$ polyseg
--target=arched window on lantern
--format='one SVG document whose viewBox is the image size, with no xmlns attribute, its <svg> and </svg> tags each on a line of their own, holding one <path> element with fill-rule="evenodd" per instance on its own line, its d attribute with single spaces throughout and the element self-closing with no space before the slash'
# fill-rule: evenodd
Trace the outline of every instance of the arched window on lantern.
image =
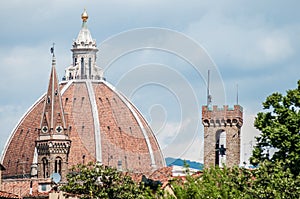
<svg viewBox="0 0 300 199">
<path fill-rule="evenodd" d="M 56 157 L 55 161 L 54 170 L 55 173 L 59 173 L 61 176 L 62 166 L 62 159 L 60 157 Z"/>
<path fill-rule="evenodd" d="M 81 58 L 81 79 L 83 79 L 85 74 L 85 69 L 84 62 L 84 58 Z"/>
<path fill-rule="evenodd" d="M 90 57 L 89 60 L 89 78 L 92 79 L 92 61 Z"/>
<path fill-rule="evenodd" d="M 44 157 L 42 160 L 42 168 L 43 174 L 42 172 L 43 178 L 48 178 L 49 176 L 49 166 L 47 158 Z"/>
</svg>

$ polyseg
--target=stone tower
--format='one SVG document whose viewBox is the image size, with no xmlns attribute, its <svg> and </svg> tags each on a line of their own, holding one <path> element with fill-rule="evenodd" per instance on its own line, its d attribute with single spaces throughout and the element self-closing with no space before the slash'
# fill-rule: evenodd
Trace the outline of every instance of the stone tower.
<svg viewBox="0 0 300 199">
<path fill-rule="evenodd" d="M 204 167 L 218 165 L 222 167 L 223 164 L 229 167 L 240 164 L 240 140 L 241 128 L 243 124 L 243 108 L 239 105 L 234 105 L 234 108 L 230 108 L 227 106 L 223 106 L 221 109 L 216 106 L 211 107 L 209 106 L 202 106 L 202 122 L 204 126 Z"/>
<path fill-rule="evenodd" d="M 65 177 L 68 172 L 68 157 L 71 144 L 71 140 L 69 138 L 69 130 L 67 126 L 62 104 L 61 95 L 58 82 L 55 65 L 55 58 L 53 52 L 52 64 L 52 68 L 47 93 L 45 97 L 44 107 L 41 119 L 41 124 L 38 130 L 38 137 L 36 141 L 37 163 L 37 178 L 49 178 L 54 173 L 58 173 L 62 178 L 63 183 L 66 180 Z"/>
</svg>

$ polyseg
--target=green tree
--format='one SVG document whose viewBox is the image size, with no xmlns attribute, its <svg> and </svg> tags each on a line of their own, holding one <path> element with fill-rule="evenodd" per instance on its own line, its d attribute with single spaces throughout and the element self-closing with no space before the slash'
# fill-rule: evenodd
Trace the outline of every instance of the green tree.
<svg viewBox="0 0 300 199">
<path fill-rule="evenodd" d="M 300 176 L 294 177 L 289 168 L 284 169 L 285 165 L 282 161 L 270 162 L 272 161 L 263 161 L 257 169 L 253 170 L 253 180 L 251 188 L 249 191 L 250 195 L 254 198 L 263 199 L 267 199 L 271 198 L 280 199 L 284 198 L 289 199 L 299 198 L 300 194 Z"/>
<path fill-rule="evenodd" d="M 300 194 L 300 176 L 294 177 L 294 176 L 289 169 L 283 169 L 284 165 L 282 161 L 277 161 L 274 163 L 270 161 L 263 161 L 258 168 L 251 170 L 236 167 L 228 168 L 211 167 L 204 170 L 202 175 L 194 176 L 187 176 L 185 180 L 178 179 L 171 182 L 175 196 L 169 196 L 169 198 L 175 199 L 205 199 L 209 198 L 214 199 L 268 199 L 272 198 L 276 199 L 280 199 L 284 198 L 289 199 L 299 198 Z"/>
<path fill-rule="evenodd" d="M 235 167 L 231 168 L 223 167 L 225 168 L 214 167 L 204 169 L 203 173 L 197 176 L 193 176 L 187 175 L 185 180 L 179 179 L 175 180 L 171 183 L 174 191 L 174 195 L 175 195 L 177 199 L 195 199 L 193 198 L 201 199 L 205 199 L 209 198 L 214 199 L 224 199 L 228 198 L 232 199 L 245 198 L 251 198 L 249 193 L 251 188 L 252 176 L 251 171 L 247 170 L 247 169 Z M 170 196 L 170 198 L 174 198 L 174 196 Z"/>
<path fill-rule="evenodd" d="M 261 131 L 261 135 L 257 139 L 257 144 L 254 149 L 253 154 L 250 160 L 252 164 L 257 165 L 265 161 L 269 161 L 274 163 L 277 161 L 281 161 L 283 165 L 283 169 L 289 168 L 292 174 L 295 176 L 299 175 L 300 169 L 300 95 L 300 81 L 299 79 L 297 88 L 292 90 L 288 90 L 285 95 L 278 93 L 273 93 L 272 95 L 268 96 L 265 102 L 263 102 L 263 108 L 267 111 L 258 113 L 258 114 L 255 120 L 254 126 Z M 269 149 L 274 149 L 275 153 L 272 155 L 269 154 Z"/>
<path fill-rule="evenodd" d="M 154 198 L 154 194 L 147 188 L 142 185 L 144 184 L 136 184 L 131 178 L 131 177 L 120 172 L 113 168 L 105 166 L 98 164 L 90 163 L 86 165 L 78 165 L 72 169 L 72 170 L 67 176 L 67 181 L 69 182 L 60 189 L 66 192 L 80 195 L 80 198 L 108 198 L 115 199 L 150 198 Z"/>
</svg>

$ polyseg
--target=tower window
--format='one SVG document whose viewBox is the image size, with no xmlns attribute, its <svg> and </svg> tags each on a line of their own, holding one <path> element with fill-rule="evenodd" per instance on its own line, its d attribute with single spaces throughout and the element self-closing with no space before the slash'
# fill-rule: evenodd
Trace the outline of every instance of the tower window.
<svg viewBox="0 0 300 199">
<path fill-rule="evenodd" d="M 42 169 L 43 173 L 42 174 L 43 178 L 48 178 L 49 176 L 49 170 L 48 172 L 49 166 L 47 158 L 43 158 L 42 161 Z"/>
<path fill-rule="evenodd" d="M 62 159 L 59 157 L 58 156 L 55 160 L 55 166 L 54 171 L 55 173 L 59 173 L 61 176 L 62 166 Z"/>
<path fill-rule="evenodd" d="M 226 166 L 226 131 L 222 130 L 220 130 L 216 132 L 216 148 L 215 161 L 215 165 L 217 165 L 221 167 L 222 167 L 224 163 Z"/>
<path fill-rule="evenodd" d="M 84 58 L 81 58 L 81 79 L 85 78 L 84 77 L 85 72 L 84 69 Z"/>
<path fill-rule="evenodd" d="M 139 164 L 140 166 L 141 164 L 140 158 L 141 160 L 140 156 L 138 156 Z"/>
<path fill-rule="evenodd" d="M 92 63 L 91 58 L 89 58 L 89 78 L 93 78 L 91 77 L 92 75 L 92 68 L 91 66 L 92 64 L 91 65 L 91 61 Z"/>
<path fill-rule="evenodd" d="M 46 184 L 42 184 L 41 187 L 42 192 L 43 191 L 47 191 L 47 187 Z"/>
<path fill-rule="evenodd" d="M 118 169 L 119 171 L 122 170 L 122 160 L 118 160 L 117 166 L 118 164 Z"/>
</svg>

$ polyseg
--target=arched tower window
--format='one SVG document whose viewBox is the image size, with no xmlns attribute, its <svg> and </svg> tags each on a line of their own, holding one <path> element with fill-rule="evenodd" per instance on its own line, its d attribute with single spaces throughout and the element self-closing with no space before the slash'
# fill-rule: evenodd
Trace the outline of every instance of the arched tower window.
<svg viewBox="0 0 300 199">
<path fill-rule="evenodd" d="M 84 77 L 85 72 L 84 71 L 84 58 L 81 58 L 81 79 L 85 78 Z"/>
<path fill-rule="evenodd" d="M 218 130 L 216 133 L 216 150 L 215 159 L 215 165 L 217 165 L 221 167 L 222 167 L 224 163 L 226 166 L 226 131 L 222 130 Z"/>
<path fill-rule="evenodd" d="M 92 66 L 92 61 L 90 57 L 89 59 L 89 78 L 92 79 L 91 74 L 92 76 L 92 67 L 91 64 Z"/>
<path fill-rule="evenodd" d="M 49 166 L 47 158 L 44 157 L 42 160 L 42 168 L 43 174 L 42 172 L 43 178 L 48 178 L 49 176 Z"/>
<path fill-rule="evenodd" d="M 54 171 L 55 173 L 59 173 L 61 176 L 62 166 L 62 159 L 59 157 L 58 156 L 55 160 Z"/>
</svg>

